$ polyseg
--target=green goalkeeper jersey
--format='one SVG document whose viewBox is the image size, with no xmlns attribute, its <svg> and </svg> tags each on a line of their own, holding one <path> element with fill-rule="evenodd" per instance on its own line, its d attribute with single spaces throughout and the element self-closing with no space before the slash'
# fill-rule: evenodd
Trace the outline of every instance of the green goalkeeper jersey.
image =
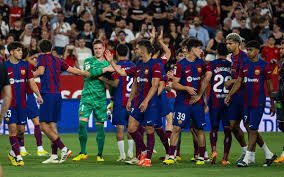
<svg viewBox="0 0 284 177">
<path fill-rule="evenodd" d="M 84 62 L 84 70 L 89 69 L 88 72 L 90 73 L 90 77 L 84 79 L 84 85 L 81 98 L 81 102 L 92 104 L 95 102 L 105 101 L 106 99 L 106 84 L 102 81 L 99 80 L 98 77 L 99 76 L 103 74 L 103 70 L 102 69 L 110 65 L 108 61 L 106 60 L 102 61 L 98 61 L 95 57 L 89 57 L 91 58 L 87 58 Z"/>
</svg>

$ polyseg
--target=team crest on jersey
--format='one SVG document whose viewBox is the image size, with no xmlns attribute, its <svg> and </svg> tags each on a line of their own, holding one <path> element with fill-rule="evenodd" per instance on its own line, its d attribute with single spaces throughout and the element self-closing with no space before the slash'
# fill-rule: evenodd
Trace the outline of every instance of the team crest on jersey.
<svg viewBox="0 0 284 177">
<path fill-rule="evenodd" d="M 255 75 L 259 75 L 260 74 L 260 70 L 255 70 Z"/>
<path fill-rule="evenodd" d="M 202 68 L 198 67 L 200 68 L 197 69 L 200 74 L 202 72 Z"/>
<path fill-rule="evenodd" d="M 21 75 L 25 75 L 26 73 L 26 71 L 25 70 L 21 70 Z"/>
<path fill-rule="evenodd" d="M 147 68 L 145 71 L 145 74 L 148 74 L 149 70 Z"/>
<path fill-rule="evenodd" d="M 7 123 L 9 120 L 8 116 L 6 119 Z"/>
<path fill-rule="evenodd" d="M 182 124 L 182 120 L 178 120 L 178 124 Z"/>
</svg>

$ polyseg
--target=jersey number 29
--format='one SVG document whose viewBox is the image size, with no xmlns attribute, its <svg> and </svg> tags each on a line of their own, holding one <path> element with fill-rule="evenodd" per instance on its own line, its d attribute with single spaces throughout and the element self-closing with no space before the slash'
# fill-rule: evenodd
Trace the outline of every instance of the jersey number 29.
<svg viewBox="0 0 284 177">
<path fill-rule="evenodd" d="M 228 91 L 225 86 L 223 88 L 219 88 L 219 86 L 223 84 L 225 82 L 232 79 L 232 77 L 230 76 L 226 76 L 224 79 L 223 75 L 218 74 L 218 76 L 217 74 L 214 78 L 214 81 L 218 81 L 214 84 L 213 89 L 213 91 L 217 93 L 221 93 L 223 91 L 225 93 L 229 93 L 229 89 Z"/>
</svg>

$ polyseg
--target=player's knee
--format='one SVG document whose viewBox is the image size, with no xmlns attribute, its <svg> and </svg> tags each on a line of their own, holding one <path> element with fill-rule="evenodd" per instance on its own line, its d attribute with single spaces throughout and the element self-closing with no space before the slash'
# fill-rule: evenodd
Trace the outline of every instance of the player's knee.
<svg viewBox="0 0 284 177">
<path fill-rule="evenodd" d="M 147 134 L 153 134 L 154 132 L 154 127 L 152 126 L 146 126 L 146 128 L 145 129 Z"/>
<path fill-rule="evenodd" d="M 127 129 L 129 133 L 133 133 L 138 129 L 136 127 L 132 126 L 128 126 L 128 129 Z"/>
</svg>

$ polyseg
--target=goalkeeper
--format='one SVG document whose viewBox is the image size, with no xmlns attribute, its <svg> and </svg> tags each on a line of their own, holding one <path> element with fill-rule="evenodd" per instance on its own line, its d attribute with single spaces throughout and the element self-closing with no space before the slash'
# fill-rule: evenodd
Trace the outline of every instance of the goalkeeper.
<svg viewBox="0 0 284 177">
<path fill-rule="evenodd" d="M 103 152 L 105 138 L 104 129 L 104 123 L 107 119 L 106 85 L 100 78 L 104 73 L 114 71 L 112 67 L 104 57 L 104 51 L 105 49 L 103 41 L 97 40 L 93 42 L 94 57 L 87 58 L 84 62 L 84 70 L 88 70 L 90 77 L 84 79 L 84 87 L 82 93 L 79 109 L 78 114 L 79 112 L 79 139 L 80 143 L 81 151 L 78 156 L 72 160 L 75 161 L 86 160 L 88 157 L 86 151 L 86 145 L 88 137 L 87 131 L 88 119 L 93 111 L 93 116 L 96 123 L 96 130 L 97 134 L 96 138 L 98 147 L 97 161 L 104 161 L 102 154 Z"/>
</svg>

